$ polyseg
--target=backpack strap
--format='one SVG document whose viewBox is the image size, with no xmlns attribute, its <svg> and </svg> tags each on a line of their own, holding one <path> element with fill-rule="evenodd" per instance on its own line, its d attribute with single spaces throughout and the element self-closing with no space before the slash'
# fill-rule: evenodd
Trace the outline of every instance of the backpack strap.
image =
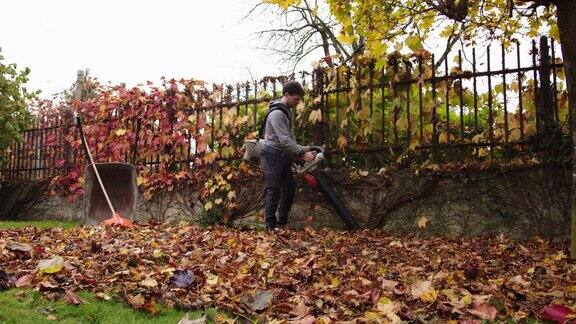
<svg viewBox="0 0 576 324">
<path fill-rule="evenodd" d="M 269 109 L 265 116 L 260 128 L 258 136 L 258 140 L 264 138 L 264 134 L 266 126 L 268 116 L 272 111 L 279 110 L 288 118 L 290 124 L 291 122 L 290 115 L 288 111 L 288 110 L 281 106 L 276 106 L 270 109 Z"/>
</svg>

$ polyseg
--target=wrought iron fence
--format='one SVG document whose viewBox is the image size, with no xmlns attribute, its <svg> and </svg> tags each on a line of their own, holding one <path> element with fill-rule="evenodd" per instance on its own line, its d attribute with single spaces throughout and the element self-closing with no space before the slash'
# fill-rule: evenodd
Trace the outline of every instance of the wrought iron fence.
<svg viewBox="0 0 576 324">
<path fill-rule="evenodd" d="M 494 68 L 493 52 L 489 46 L 484 52 L 476 49 L 458 51 L 454 57 L 455 65 L 450 67 L 447 59 L 443 61 L 443 74 L 439 73 L 436 58 L 423 51 L 406 57 L 397 53 L 389 56 L 387 65 L 380 67 L 369 61 L 356 63 L 352 66 L 318 68 L 311 73 L 303 72 L 297 77 L 306 87 L 306 105 L 292 110 L 293 129 L 299 142 L 323 145 L 336 157 L 357 154 L 383 155 L 404 150 L 436 152 L 458 149 L 461 154 L 480 159 L 512 156 L 514 152 L 550 127 L 557 127 L 565 133 L 571 130 L 573 116 L 569 113 L 565 88 L 561 83 L 563 65 L 555 53 L 555 44 L 542 37 L 537 47 L 536 41 L 524 48 L 518 43 L 499 47 L 500 67 Z M 67 171 L 85 156 L 78 144 L 78 135 L 71 118 L 62 117 L 43 127 L 38 126 L 23 132 L 22 140 L 14 143 L 7 152 L 5 161 L 0 169 L 0 180 L 28 180 L 53 177 Z M 257 130 L 270 100 L 281 95 L 281 84 L 292 77 L 267 77 L 260 80 L 233 85 L 214 85 L 212 91 L 219 94 L 216 104 L 194 108 L 186 108 L 181 111 L 195 122 L 209 124 L 210 139 L 206 151 L 219 151 L 223 149 L 218 140 L 227 132 L 226 118 L 228 114 L 244 117 L 242 131 L 229 141 L 236 151 L 224 158 L 236 158 L 246 135 Z M 135 118 L 122 126 L 130 131 L 131 144 L 122 147 L 123 160 L 137 165 L 140 172 L 155 173 L 167 159 L 174 170 L 194 168 L 198 149 L 195 132 L 185 128 L 174 129 L 182 138 L 176 143 L 158 146 L 153 140 L 160 122 L 176 123 L 176 112 L 171 112 L 166 121 L 150 118 Z M 105 152 L 100 152 L 96 144 L 94 157 L 97 161 L 108 162 Z M 111 120 L 123 114 L 121 109 L 110 113 Z M 526 64 L 520 60 L 526 56 L 532 59 Z M 386 163 L 387 159 L 383 158 L 376 163 Z"/>
</svg>

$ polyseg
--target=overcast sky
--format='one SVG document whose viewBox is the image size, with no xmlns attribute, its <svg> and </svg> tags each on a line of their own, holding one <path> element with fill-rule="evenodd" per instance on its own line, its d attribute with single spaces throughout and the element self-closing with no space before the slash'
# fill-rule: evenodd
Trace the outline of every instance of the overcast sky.
<svg viewBox="0 0 576 324">
<path fill-rule="evenodd" d="M 215 82 L 232 82 L 250 79 L 250 72 L 256 77 L 276 74 L 288 70 L 289 66 L 279 66 L 277 59 L 260 50 L 255 50 L 259 45 L 253 32 L 265 28 L 265 19 L 242 20 L 253 4 L 254 0 L 212 0 L 208 1 L 190 0 L 101 0 L 97 1 L 65 0 L 4 0 L 1 5 L 0 26 L 0 45 L 6 63 L 17 63 L 19 67 L 31 67 L 29 89 L 42 89 L 44 97 L 62 90 L 73 84 L 78 69 L 90 69 L 91 74 L 103 81 L 110 81 L 115 84 L 122 82 L 132 85 L 147 81 L 159 82 L 161 76 L 180 78 L 195 78 Z"/>
</svg>

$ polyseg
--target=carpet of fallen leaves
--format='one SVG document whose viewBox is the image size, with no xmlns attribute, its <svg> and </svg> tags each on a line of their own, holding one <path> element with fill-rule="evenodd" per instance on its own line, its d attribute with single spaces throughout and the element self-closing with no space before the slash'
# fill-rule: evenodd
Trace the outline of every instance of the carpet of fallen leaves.
<svg viewBox="0 0 576 324">
<path fill-rule="evenodd" d="M 248 318 L 283 319 L 312 323 L 327 323 L 339 320 L 356 320 L 360 322 L 455 320 L 486 320 L 534 318 L 548 317 L 558 313 L 570 320 L 576 301 L 576 262 L 569 260 L 566 245 L 538 239 L 520 243 L 499 236 L 485 238 L 392 236 L 380 231 L 364 230 L 353 233 L 325 230 L 244 231 L 222 227 L 206 229 L 193 226 L 141 225 L 131 229 L 104 227 L 78 227 L 71 230 L 30 228 L 0 231 L 0 288 L 19 287 L 35 288 L 50 298 L 62 298 L 73 304 L 83 303 L 73 291 L 88 289 L 104 300 L 118 295 L 135 308 L 155 313 L 159 302 L 173 308 L 196 309 L 211 306 Z"/>
</svg>

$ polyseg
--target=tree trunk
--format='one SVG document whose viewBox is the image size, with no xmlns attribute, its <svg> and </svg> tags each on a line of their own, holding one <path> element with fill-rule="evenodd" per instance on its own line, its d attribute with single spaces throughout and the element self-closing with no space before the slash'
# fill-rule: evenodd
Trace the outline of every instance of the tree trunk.
<svg viewBox="0 0 576 324">
<path fill-rule="evenodd" d="M 576 259 L 576 161 L 575 157 L 576 147 L 576 128 L 574 123 L 576 119 L 576 25 L 573 18 L 576 17 L 576 1 L 572 0 L 557 0 L 555 3 L 557 8 L 558 26 L 560 33 L 562 53 L 568 93 L 569 110 L 572 117 L 571 124 L 573 152 L 572 155 L 572 181 L 571 204 L 571 232 L 570 255 L 572 259 Z"/>
</svg>

